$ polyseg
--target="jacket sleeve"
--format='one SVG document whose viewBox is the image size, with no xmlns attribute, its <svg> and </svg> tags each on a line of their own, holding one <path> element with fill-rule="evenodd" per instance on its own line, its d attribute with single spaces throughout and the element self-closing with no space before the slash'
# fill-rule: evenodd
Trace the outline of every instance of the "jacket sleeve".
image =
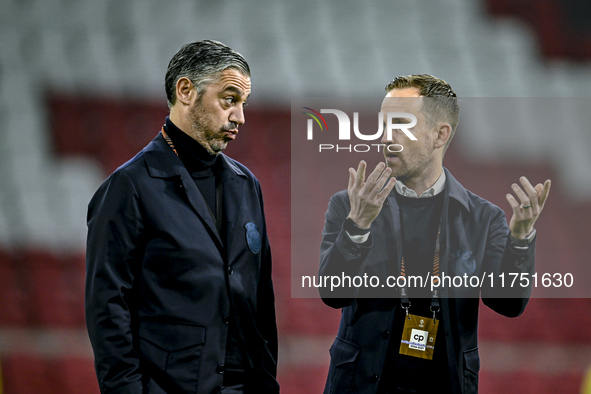
<svg viewBox="0 0 591 394">
<path fill-rule="evenodd" d="M 279 386 L 276 380 L 277 371 L 278 349 L 278 339 L 275 309 L 275 301 L 272 277 L 272 258 L 270 245 L 267 235 L 266 222 L 264 216 L 264 207 L 260 185 L 257 185 L 261 208 L 263 215 L 263 229 L 262 233 L 263 237 L 260 275 L 257 290 L 257 312 L 256 323 L 258 331 L 266 342 L 265 351 L 263 355 L 263 366 L 260 390 L 271 393 L 279 393 Z"/>
<path fill-rule="evenodd" d="M 138 194 L 131 180 L 122 171 L 117 171 L 101 186 L 90 202 L 87 219 L 88 227 L 87 250 L 86 259 L 87 269 L 85 302 L 86 322 L 95 357 L 95 366 L 101 393 L 106 394 L 114 393 L 123 394 L 142 393 L 142 386 L 138 355 L 133 345 L 132 328 L 132 316 L 135 308 L 133 283 L 143 255 L 143 249 L 141 245 L 142 223 Z"/>
<path fill-rule="evenodd" d="M 493 281 L 486 280 L 487 287 L 482 289 L 482 299 L 485 305 L 497 312 L 508 317 L 516 317 L 523 313 L 528 302 L 533 288 L 531 277 L 534 272 L 535 248 L 535 239 L 526 250 L 519 250 L 513 247 L 509 238 L 510 231 L 503 211 L 499 209 L 491 223 L 484 260 L 483 270 L 488 273 L 493 273 Z M 516 280 L 512 282 L 516 275 Z"/>
<path fill-rule="evenodd" d="M 320 286 L 319 291 L 324 303 L 334 308 L 341 308 L 350 305 L 357 294 L 359 287 L 342 287 L 331 289 L 330 282 L 331 275 L 337 277 L 362 275 L 363 266 L 372 246 L 372 235 L 362 244 L 354 243 L 344 229 L 343 225 L 350 211 L 349 203 L 346 191 L 342 191 L 332 196 L 329 202 L 326 214 L 321 243 L 319 277 L 325 279 L 321 282 L 325 284 L 328 277 L 328 285 Z"/>
</svg>

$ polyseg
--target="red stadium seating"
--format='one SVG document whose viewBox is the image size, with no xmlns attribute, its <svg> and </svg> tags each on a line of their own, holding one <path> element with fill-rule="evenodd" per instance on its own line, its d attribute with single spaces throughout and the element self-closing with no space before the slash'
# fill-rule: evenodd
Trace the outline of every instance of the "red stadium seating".
<svg viewBox="0 0 591 394">
<path fill-rule="evenodd" d="M 584 0 L 578 1 L 550 0 L 486 0 L 488 12 L 496 16 L 516 16 L 528 22 L 534 29 L 537 34 L 542 54 L 547 58 L 553 59 L 562 58 L 583 61 L 591 59 L 591 28 L 590 9 Z"/>
<path fill-rule="evenodd" d="M 328 366 L 324 367 L 319 367 L 308 366 L 304 367 L 300 367 L 290 368 L 288 371 L 279 369 L 278 378 L 281 384 L 281 394 L 303 394 L 322 393 L 325 385 L 328 371 Z"/>
<path fill-rule="evenodd" d="M 27 251 L 20 260 L 19 267 L 23 281 L 23 286 L 27 299 L 28 320 L 31 326 L 52 327 L 71 327 L 76 326 L 83 327 L 84 323 L 82 306 L 83 296 L 84 271 L 77 267 L 66 257 L 40 251 Z"/>
<path fill-rule="evenodd" d="M 274 260 L 274 276 L 280 341 L 293 337 L 326 338 L 336 334 L 341 312 L 327 307 L 318 299 L 291 299 L 290 200 L 290 179 L 284 175 L 290 173 L 290 111 L 282 109 L 259 109 L 248 107 L 247 122 L 241 129 L 240 145 L 230 144 L 226 153 L 248 165 L 261 181 Z M 61 255 L 45 251 L 0 251 L 0 327 L 76 328 L 83 329 L 84 255 Z M 96 158 L 103 166 L 106 175 L 131 157 L 157 134 L 166 113 L 166 106 L 144 103 L 54 96 L 50 102 L 54 148 L 59 155 L 82 155 Z M 532 299 L 524 314 L 516 319 L 507 319 L 482 306 L 480 314 L 479 337 L 490 343 L 514 344 L 523 342 L 561 346 L 576 344 L 591 345 L 591 299 Z M 572 271 L 578 276 L 591 275 L 591 269 L 580 262 L 587 261 L 580 244 L 585 244 L 587 235 L 571 229 L 585 228 L 591 220 L 591 203 L 572 204 L 555 183 L 544 216 L 536 226 L 542 235 L 536 248 L 538 262 L 546 264 L 554 264 L 561 272 Z M 92 360 L 66 357 L 43 358 L 39 356 L 5 355 L 2 365 L 7 394 L 32 393 L 97 393 Z M 509 163 L 476 163 L 468 161 L 452 145 L 446 156 L 446 165 L 468 189 L 489 199 L 510 214 L 504 191 L 524 173 L 537 180 L 554 177 L 551 169 L 545 167 L 516 165 Z M 578 372 L 568 376 L 531 371 L 526 364 L 518 371 L 490 373 L 484 363 L 481 381 L 481 393 L 534 393 L 577 392 L 582 376 Z M 279 379 L 284 394 L 322 392 L 328 367 L 280 364 Z M 552 324 L 549 315 L 558 319 L 561 315 L 578 316 L 573 324 Z M 324 216 L 324 207 L 308 214 Z M 125 116 L 134 110 L 138 114 L 129 119 Z M 329 349 L 318 349 L 323 355 Z M 311 182 L 310 187 L 322 187 Z M 69 116 L 73 112 L 81 116 Z"/>
<path fill-rule="evenodd" d="M 525 394 L 556 393 L 569 393 L 579 394 L 582 381 L 582 376 L 578 374 L 552 374 L 554 373 L 541 374 L 524 372 L 506 373 L 490 373 L 485 371 L 480 374 L 479 391 L 480 394 L 514 393 Z"/>
<path fill-rule="evenodd" d="M 4 390 L 6 394 L 98 394 L 99 390 L 94 371 L 93 361 L 89 359 L 69 356 L 57 357 L 47 357 L 31 355 L 13 354 L 2 359 L 2 369 L 4 381 Z"/>
<path fill-rule="evenodd" d="M 0 250 L 0 326 L 25 326 L 27 317 L 26 316 L 24 298 L 19 271 L 17 268 L 17 264 L 13 255 Z"/>
</svg>

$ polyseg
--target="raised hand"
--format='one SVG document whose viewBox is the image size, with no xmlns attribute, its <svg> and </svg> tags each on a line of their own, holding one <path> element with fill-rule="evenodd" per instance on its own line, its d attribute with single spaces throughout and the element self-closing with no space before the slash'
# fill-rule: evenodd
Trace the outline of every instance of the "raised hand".
<svg viewBox="0 0 591 394">
<path fill-rule="evenodd" d="M 352 168 L 349 169 L 348 195 L 350 200 L 351 210 L 348 217 L 353 220 L 358 227 L 363 229 L 368 228 L 378 215 L 382 208 L 384 202 L 394 186 L 396 179 L 392 178 L 388 181 L 391 171 L 383 162 L 379 163 L 365 181 L 366 163 L 362 160 L 359 164 L 357 171 Z"/>
<path fill-rule="evenodd" d="M 533 229 L 534 224 L 542 211 L 550 190 L 551 182 L 548 178 L 543 184 L 537 184 L 534 188 L 526 177 L 522 176 L 520 179 L 521 187 L 515 183 L 511 186 L 517 198 L 510 194 L 506 194 L 506 198 L 513 210 L 513 215 L 510 221 L 509 225 L 512 235 L 519 239 L 525 238 Z"/>
</svg>

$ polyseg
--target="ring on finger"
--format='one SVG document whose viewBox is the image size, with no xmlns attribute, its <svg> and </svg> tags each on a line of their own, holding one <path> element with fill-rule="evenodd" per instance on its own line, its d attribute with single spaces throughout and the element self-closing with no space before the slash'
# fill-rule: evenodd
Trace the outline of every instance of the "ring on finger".
<svg viewBox="0 0 591 394">
<path fill-rule="evenodd" d="M 531 208 L 532 204 L 531 206 L 531 202 L 530 204 L 526 205 L 521 204 L 520 207 L 520 208 L 524 209 L 528 209 Z"/>
</svg>

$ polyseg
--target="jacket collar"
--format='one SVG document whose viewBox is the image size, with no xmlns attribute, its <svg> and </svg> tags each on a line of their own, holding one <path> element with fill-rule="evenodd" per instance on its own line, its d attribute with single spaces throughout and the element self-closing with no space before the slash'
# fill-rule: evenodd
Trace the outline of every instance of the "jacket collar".
<svg viewBox="0 0 591 394">
<path fill-rule="evenodd" d="M 455 178 L 448 169 L 444 167 L 445 179 L 445 185 L 443 191 L 446 197 L 452 198 L 462 204 L 469 213 L 470 211 L 469 200 L 467 191 Z M 394 196 L 394 192 L 399 189 L 394 188 L 390 194 L 390 196 Z M 397 205 L 395 199 L 391 202 Z"/>
<path fill-rule="evenodd" d="M 449 196 L 451 198 L 461 203 L 468 212 L 470 211 L 469 201 L 468 194 L 467 190 L 458 182 L 448 170 L 444 167 L 446 178 L 445 187 L 445 191 Z"/>
<path fill-rule="evenodd" d="M 182 162 L 176 154 L 167 143 L 160 132 L 144 149 L 144 155 L 150 176 L 158 178 L 166 178 L 179 176 L 186 170 Z M 230 159 L 225 154 L 221 153 L 222 166 L 226 169 L 239 176 L 247 178 L 246 174 Z"/>
<path fill-rule="evenodd" d="M 149 175 L 158 178 L 175 178 L 184 188 L 183 194 L 201 219 L 205 222 L 221 253 L 225 255 L 224 244 L 230 245 L 235 232 L 236 218 L 241 207 L 242 199 L 236 199 L 237 196 L 242 196 L 242 191 L 244 180 L 247 176 L 231 159 L 222 154 L 221 159 L 223 169 L 221 173 L 223 188 L 224 214 L 226 222 L 226 234 L 220 234 L 217 230 L 215 219 L 208 208 L 207 204 L 200 191 L 191 178 L 187 170 L 178 156 L 168 144 L 161 133 L 143 150 Z M 230 201 L 238 201 L 230 205 Z"/>
<path fill-rule="evenodd" d="M 400 195 L 412 198 L 425 198 L 432 197 L 442 192 L 445 188 L 446 173 L 443 170 L 435 183 L 431 187 L 425 191 L 419 196 L 414 190 L 407 187 L 403 182 L 399 181 L 396 182 L 395 185 L 396 192 Z"/>
</svg>

